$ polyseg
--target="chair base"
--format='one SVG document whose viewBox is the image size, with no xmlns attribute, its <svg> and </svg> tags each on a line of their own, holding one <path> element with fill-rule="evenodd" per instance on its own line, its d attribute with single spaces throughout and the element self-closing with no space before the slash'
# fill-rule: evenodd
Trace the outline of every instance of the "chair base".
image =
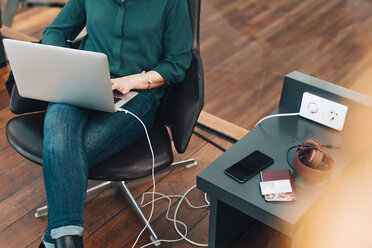
<svg viewBox="0 0 372 248">
<path fill-rule="evenodd" d="M 195 160 L 194 158 L 189 158 L 191 159 L 187 159 L 182 161 L 172 163 L 170 166 L 178 166 L 183 165 L 187 168 L 190 168 L 197 165 L 198 164 Z"/>
<path fill-rule="evenodd" d="M 142 222 L 146 227 L 146 228 L 150 233 L 150 238 L 153 243 L 157 246 L 161 245 L 160 244 L 160 242 L 156 240 L 158 240 L 158 238 L 151 226 L 148 222 L 146 217 L 144 215 L 137 203 L 135 199 L 129 190 L 125 182 L 123 181 L 120 182 L 120 187 L 129 201 L 135 212 Z"/>
</svg>

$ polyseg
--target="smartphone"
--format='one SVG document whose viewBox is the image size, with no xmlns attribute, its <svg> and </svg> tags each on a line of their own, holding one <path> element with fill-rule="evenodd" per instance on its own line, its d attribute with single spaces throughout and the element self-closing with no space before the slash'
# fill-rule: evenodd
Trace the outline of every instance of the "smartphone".
<svg viewBox="0 0 372 248">
<path fill-rule="evenodd" d="M 237 181 L 241 183 L 243 183 L 256 174 L 261 171 L 266 167 L 272 164 L 274 161 L 272 158 L 259 151 L 256 150 L 235 164 L 231 166 L 225 170 L 225 173 Z"/>
</svg>

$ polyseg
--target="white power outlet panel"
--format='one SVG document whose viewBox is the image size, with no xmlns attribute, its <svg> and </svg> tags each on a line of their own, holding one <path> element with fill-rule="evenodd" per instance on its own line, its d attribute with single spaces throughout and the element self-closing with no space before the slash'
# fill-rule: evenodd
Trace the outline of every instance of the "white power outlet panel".
<svg viewBox="0 0 372 248">
<path fill-rule="evenodd" d="M 306 91 L 303 95 L 300 111 L 300 116 L 306 118 L 324 125 L 337 130 L 341 131 L 343 128 L 348 108 L 347 106 L 325 99 L 307 92 Z"/>
</svg>

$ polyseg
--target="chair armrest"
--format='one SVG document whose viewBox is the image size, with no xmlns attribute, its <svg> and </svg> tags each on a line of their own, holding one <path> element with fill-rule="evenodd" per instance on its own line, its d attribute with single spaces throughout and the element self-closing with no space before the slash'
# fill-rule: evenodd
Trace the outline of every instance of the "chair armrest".
<svg viewBox="0 0 372 248">
<path fill-rule="evenodd" d="M 178 153 L 183 153 L 186 149 L 200 113 L 204 104 L 204 79 L 202 62 L 198 51 L 193 51 L 193 58 L 190 67 L 186 73 L 185 79 L 182 83 L 171 85 L 168 93 L 165 97 L 162 111 L 164 112 L 162 116 L 165 123 L 170 129 L 175 147 Z"/>
<path fill-rule="evenodd" d="M 12 112 L 16 114 L 21 114 L 33 112 L 42 111 L 46 110 L 47 106 L 48 106 L 48 102 L 36 100 L 28 98 L 25 98 L 19 95 L 19 93 L 16 85 L 15 83 L 12 90 L 12 94 L 11 94 L 9 107 L 11 111 Z"/>
<path fill-rule="evenodd" d="M 12 112 L 16 114 L 21 114 L 46 110 L 48 103 L 48 102 L 36 100 L 31 99 L 20 96 L 15 82 L 14 77 L 12 72 L 10 72 L 8 80 L 7 79 L 6 85 L 8 92 L 10 96 L 10 100 L 9 107 L 11 111 Z"/>
</svg>

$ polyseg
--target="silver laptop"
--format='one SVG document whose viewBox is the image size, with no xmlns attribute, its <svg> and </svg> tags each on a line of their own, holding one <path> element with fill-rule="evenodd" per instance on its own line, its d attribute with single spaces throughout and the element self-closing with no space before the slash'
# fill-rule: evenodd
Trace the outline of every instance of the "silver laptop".
<svg viewBox="0 0 372 248">
<path fill-rule="evenodd" d="M 113 94 L 107 57 L 106 54 L 40 44 L 7 39 L 3 39 L 4 46 L 17 86 L 20 96 L 28 98 L 52 102 L 69 104 L 85 108 L 109 112 L 114 112 L 120 107 L 138 94 L 137 92 L 130 92 L 124 95 L 120 94 Z"/>
</svg>

